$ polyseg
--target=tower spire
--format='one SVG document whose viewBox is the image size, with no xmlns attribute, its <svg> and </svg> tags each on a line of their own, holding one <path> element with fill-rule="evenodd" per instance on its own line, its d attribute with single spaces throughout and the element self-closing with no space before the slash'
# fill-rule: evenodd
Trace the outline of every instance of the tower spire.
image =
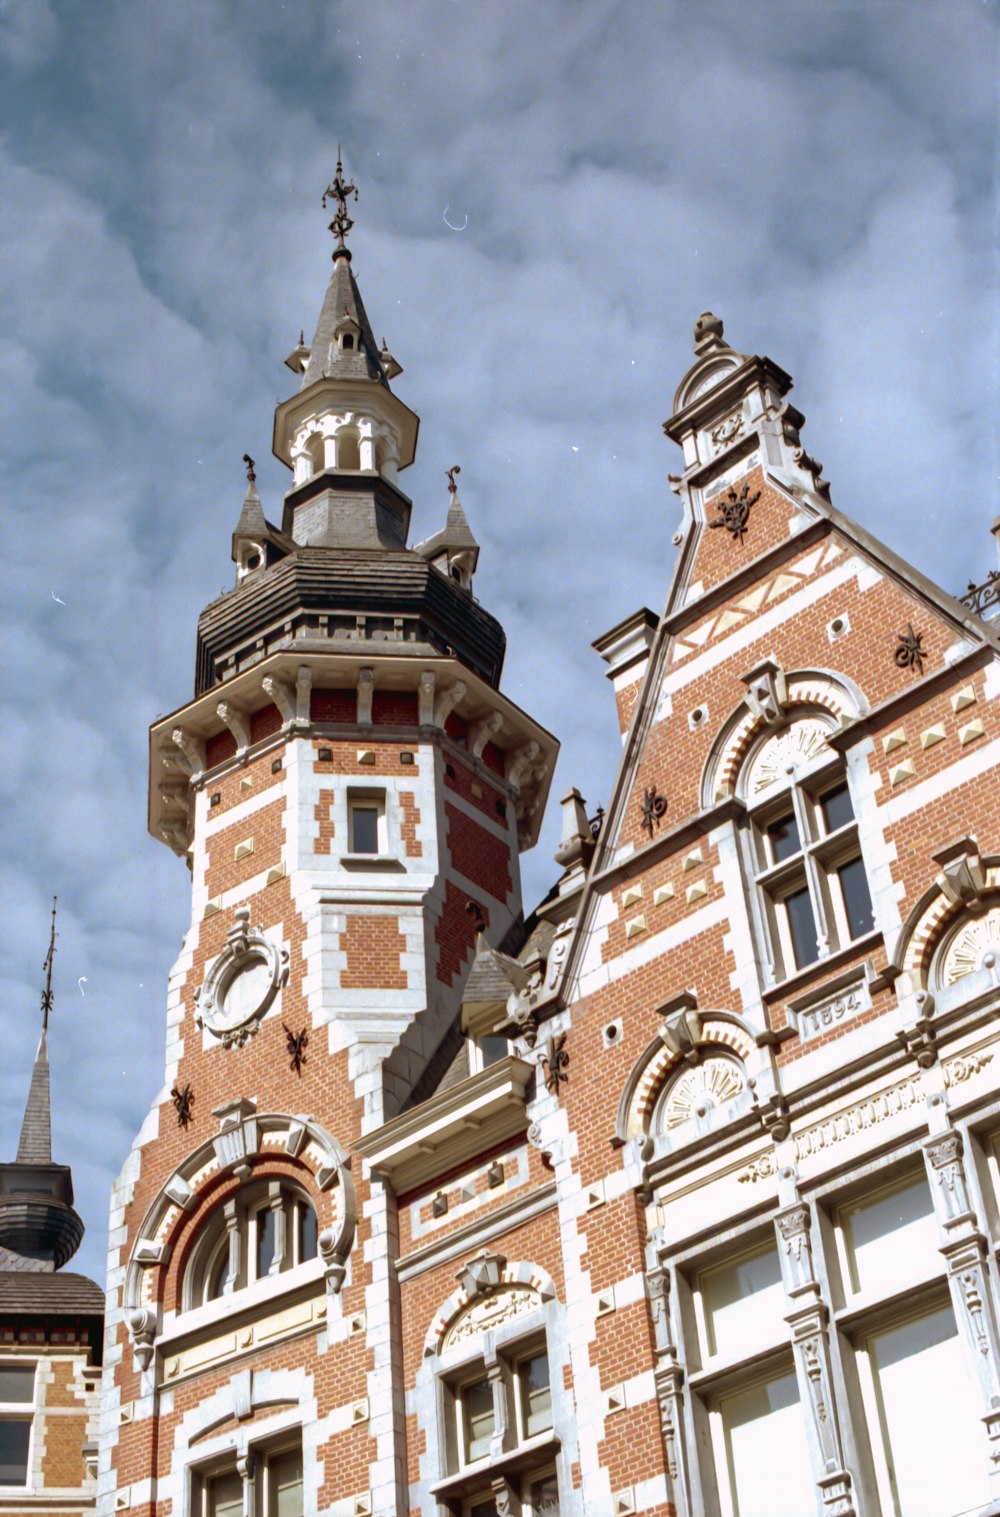
<svg viewBox="0 0 1000 1517">
<path fill-rule="evenodd" d="M 41 995 L 42 1030 L 35 1058 L 16 1158 L 16 1163 L 51 1164 L 51 1120 L 50 1075 L 47 1047 L 47 1035 L 49 1015 L 53 1004 L 52 974 L 56 942 L 56 918 L 57 900 L 54 896 L 51 917 L 51 926 L 48 950 L 43 966 L 45 973 L 45 985 Z"/>
<path fill-rule="evenodd" d="M 358 191 L 355 185 L 344 180 L 340 146 L 338 143 L 338 156 L 334 178 L 323 194 L 322 203 L 325 210 L 329 198 L 336 203 L 337 208 L 329 225 L 329 229 L 337 239 L 337 244 L 332 255 L 334 261 L 343 258 L 350 261 L 351 255 L 345 244 L 345 240 L 354 223 L 347 213 L 347 202 L 351 195 L 358 201 Z"/>
</svg>

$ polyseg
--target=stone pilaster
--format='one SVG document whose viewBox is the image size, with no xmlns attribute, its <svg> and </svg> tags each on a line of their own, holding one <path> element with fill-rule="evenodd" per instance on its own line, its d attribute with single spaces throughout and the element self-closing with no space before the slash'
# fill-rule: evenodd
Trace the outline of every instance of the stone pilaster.
<svg viewBox="0 0 1000 1517">
<path fill-rule="evenodd" d="M 777 1213 L 775 1223 L 788 1312 L 785 1318 L 790 1328 L 800 1395 L 807 1418 L 814 1469 L 826 1517 L 856 1517 L 851 1476 L 846 1469 L 834 1395 L 829 1338 L 829 1307 L 822 1297 L 813 1266 L 808 1207 L 799 1201 Z"/>
<path fill-rule="evenodd" d="M 655 1346 L 654 1379 L 663 1440 L 668 1484 L 668 1500 L 672 1500 L 678 1517 L 691 1517 L 690 1487 L 685 1455 L 683 1388 L 685 1377 L 685 1369 L 679 1358 L 671 1325 L 669 1268 L 658 1256 L 653 1268 L 645 1274 L 646 1290 L 653 1325 Z"/>
</svg>

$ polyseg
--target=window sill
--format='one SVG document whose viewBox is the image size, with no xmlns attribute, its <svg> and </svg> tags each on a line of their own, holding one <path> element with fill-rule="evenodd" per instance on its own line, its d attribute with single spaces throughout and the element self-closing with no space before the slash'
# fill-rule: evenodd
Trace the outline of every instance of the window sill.
<svg viewBox="0 0 1000 1517">
<path fill-rule="evenodd" d="M 157 1348 L 171 1353 L 184 1342 L 203 1330 L 233 1327 L 244 1314 L 260 1316 L 262 1310 L 275 1304 L 286 1305 L 286 1300 L 304 1292 L 312 1293 L 323 1284 L 323 1260 L 317 1257 L 273 1276 L 269 1276 L 203 1305 L 175 1313 L 165 1322 L 163 1332 L 157 1338 Z"/>
<path fill-rule="evenodd" d="M 386 854 L 362 853 L 346 853 L 340 856 L 340 863 L 343 868 L 353 871 L 405 872 L 405 863 L 398 857 Z"/>
<path fill-rule="evenodd" d="M 762 990 L 762 999 L 768 1003 L 788 996 L 803 988 L 808 987 L 813 981 L 847 967 L 855 959 L 883 943 L 883 935 L 880 930 L 874 929 L 825 957 L 819 959 L 788 977 Z M 876 982 L 872 982 L 870 989 L 881 988 Z"/>
<path fill-rule="evenodd" d="M 553 1429 L 522 1442 L 515 1448 L 494 1459 L 486 1457 L 467 1466 L 459 1473 L 445 1479 L 430 1487 L 431 1494 L 441 1499 L 459 1498 L 473 1493 L 477 1488 L 481 1489 L 485 1477 L 514 1474 L 527 1467 L 548 1462 L 561 1448 L 561 1440 Z"/>
</svg>

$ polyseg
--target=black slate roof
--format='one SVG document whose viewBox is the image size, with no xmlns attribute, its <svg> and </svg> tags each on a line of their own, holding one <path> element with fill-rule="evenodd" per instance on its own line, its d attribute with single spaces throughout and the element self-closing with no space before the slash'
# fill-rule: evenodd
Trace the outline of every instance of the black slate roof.
<svg viewBox="0 0 1000 1517">
<path fill-rule="evenodd" d="M 0 1270 L 0 1314 L 102 1316 L 105 1309 L 105 1297 L 102 1288 L 85 1276 L 71 1272 L 33 1273 Z"/>
</svg>

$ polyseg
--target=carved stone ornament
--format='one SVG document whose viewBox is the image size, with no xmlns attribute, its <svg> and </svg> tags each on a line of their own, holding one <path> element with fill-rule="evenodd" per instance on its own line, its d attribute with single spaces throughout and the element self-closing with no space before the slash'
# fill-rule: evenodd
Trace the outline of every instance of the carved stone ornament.
<svg viewBox="0 0 1000 1517">
<path fill-rule="evenodd" d="M 720 451 L 726 447 L 741 434 L 744 428 L 744 418 L 741 410 L 737 410 L 725 417 L 711 428 L 710 435 L 713 447 L 716 451 Z"/>
<path fill-rule="evenodd" d="M 983 896 L 986 886 L 985 872 L 982 865 L 977 844 L 974 839 L 963 837 L 933 854 L 933 860 L 941 867 L 936 882 L 944 895 L 953 904 L 962 906 L 974 913 L 983 910 Z"/>
<path fill-rule="evenodd" d="M 960 924 L 948 943 L 944 953 L 939 982 L 948 987 L 983 968 L 995 969 L 1000 962 L 1000 908 L 993 908 L 984 915 L 970 918 Z"/>
<path fill-rule="evenodd" d="M 442 1342 L 442 1351 L 489 1331 L 493 1331 L 506 1322 L 535 1310 L 541 1303 L 538 1294 L 533 1290 L 522 1285 L 509 1285 L 492 1292 L 487 1296 L 479 1297 L 462 1312 L 449 1329 Z"/>
<path fill-rule="evenodd" d="M 271 941 L 260 927 L 250 929 L 248 908 L 238 908 L 224 948 L 209 967 L 204 981 L 196 994 L 197 1005 L 196 1022 L 220 1039 L 224 1047 L 241 1046 L 254 1034 L 288 977 L 288 951 Z"/>
<path fill-rule="evenodd" d="M 748 690 L 744 700 L 755 716 L 761 719 L 769 726 L 778 726 L 783 722 L 788 698 L 786 676 L 779 663 L 768 657 L 740 678 Z"/>
<path fill-rule="evenodd" d="M 828 725 L 816 718 L 806 717 L 777 732 L 764 743 L 750 763 L 746 781 L 746 793 L 749 798 L 755 799 L 770 789 L 789 784 L 798 774 L 829 753 L 827 743 Z"/>
<path fill-rule="evenodd" d="M 661 1107 L 660 1123 L 667 1132 L 691 1119 L 705 1119 L 713 1109 L 733 1099 L 746 1089 L 746 1080 L 735 1060 L 723 1057 L 709 1057 L 693 1067 L 683 1070 L 669 1087 Z"/>
</svg>

